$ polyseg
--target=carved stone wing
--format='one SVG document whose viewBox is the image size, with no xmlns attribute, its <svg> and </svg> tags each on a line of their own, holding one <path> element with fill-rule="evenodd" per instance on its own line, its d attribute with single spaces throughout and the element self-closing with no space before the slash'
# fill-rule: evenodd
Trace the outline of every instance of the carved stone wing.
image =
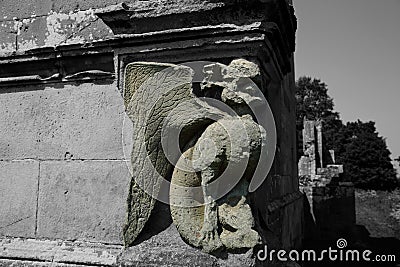
<svg viewBox="0 0 400 267">
<path fill-rule="evenodd" d="M 161 147 L 161 128 L 167 114 L 182 101 L 186 99 L 190 99 L 192 72 L 190 68 L 168 64 L 146 63 L 139 62 L 130 64 L 126 67 L 125 80 L 125 87 L 124 98 L 127 114 L 133 122 L 134 129 L 133 134 L 132 164 L 133 170 L 128 199 L 128 207 L 126 224 L 124 228 L 124 240 L 126 246 L 132 245 L 147 221 L 154 207 L 156 201 L 154 197 L 158 195 L 162 178 L 166 178 L 167 174 L 172 171 L 172 166 L 166 158 Z"/>
</svg>

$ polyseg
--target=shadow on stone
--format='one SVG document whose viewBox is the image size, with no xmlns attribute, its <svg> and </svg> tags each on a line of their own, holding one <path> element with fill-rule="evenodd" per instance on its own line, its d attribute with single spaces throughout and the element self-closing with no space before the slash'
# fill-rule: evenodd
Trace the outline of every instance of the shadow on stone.
<svg viewBox="0 0 400 267">
<path fill-rule="evenodd" d="M 162 232 L 168 228 L 172 224 L 172 220 L 169 205 L 157 201 L 148 221 L 145 226 L 144 229 L 135 241 L 133 245 L 139 244 Z"/>
<path fill-rule="evenodd" d="M 341 214 L 333 212 L 329 214 L 325 213 L 326 218 L 317 220 L 314 220 L 310 204 L 305 196 L 304 199 L 305 239 L 303 250 L 311 250 L 316 251 L 317 259 L 322 255 L 322 251 L 331 248 L 338 251 L 335 255 L 339 258 L 335 260 L 331 260 L 326 252 L 322 260 L 312 261 L 308 261 L 298 262 L 304 267 L 318 267 L 322 266 L 343 267 L 374 267 L 379 266 L 398 267 L 400 263 L 400 240 L 393 237 L 380 237 L 382 238 L 371 237 L 369 232 L 365 226 L 361 225 L 350 225 L 346 228 L 335 226 L 333 228 L 327 229 L 326 225 L 333 225 L 337 222 L 340 226 L 340 218 L 334 217 Z M 360 260 L 353 260 L 351 255 L 347 260 L 345 256 L 340 261 L 339 251 L 341 250 L 346 255 L 347 251 L 358 250 Z M 343 249 L 338 249 L 337 245 L 338 239 L 346 239 L 347 245 Z M 369 257 L 372 261 L 367 261 L 363 260 L 363 252 L 367 250 L 372 251 Z M 345 209 L 347 207 L 339 204 L 341 203 L 329 202 L 325 204 L 328 212 L 330 206 L 336 203 L 340 208 Z M 377 262 L 376 256 L 385 258 L 387 262 Z"/>
</svg>

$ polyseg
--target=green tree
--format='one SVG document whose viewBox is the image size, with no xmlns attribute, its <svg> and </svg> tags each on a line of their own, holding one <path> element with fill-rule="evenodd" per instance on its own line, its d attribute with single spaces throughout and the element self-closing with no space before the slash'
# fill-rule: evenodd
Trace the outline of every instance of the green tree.
<svg viewBox="0 0 400 267">
<path fill-rule="evenodd" d="M 339 118 L 339 114 L 333 110 L 334 106 L 333 100 L 328 94 L 327 85 L 318 79 L 311 79 L 311 77 L 307 77 L 303 76 L 305 77 L 300 77 L 296 83 L 296 96 L 295 94 L 297 105 L 297 122 L 302 124 L 304 119 L 313 120 L 325 120 L 323 121 L 338 120 Z"/>
<path fill-rule="evenodd" d="M 389 149 L 387 147 L 385 139 L 378 134 L 376 130 L 375 123 L 371 121 L 367 122 L 362 122 L 359 120 L 355 122 L 348 122 L 346 126 L 342 128 L 338 134 L 343 142 L 335 146 L 340 149 L 337 153 L 337 162 L 344 165 L 347 175 L 358 188 L 370 189 L 391 190 L 399 186 L 395 170 L 391 162 Z"/>
</svg>

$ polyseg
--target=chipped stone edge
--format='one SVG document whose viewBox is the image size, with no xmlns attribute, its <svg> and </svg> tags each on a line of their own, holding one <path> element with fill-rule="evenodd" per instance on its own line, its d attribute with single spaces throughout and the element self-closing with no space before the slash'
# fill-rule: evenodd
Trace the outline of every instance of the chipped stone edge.
<svg viewBox="0 0 400 267">
<path fill-rule="evenodd" d="M 19 260 L 40 262 L 47 263 L 58 263 L 75 264 L 109 266 L 116 266 L 119 255 L 121 255 L 123 251 L 123 246 L 119 245 L 74 241 L 52 240 L 42 240 L 4 237 L 0 239 L 0 260 Z"/>
</svg>

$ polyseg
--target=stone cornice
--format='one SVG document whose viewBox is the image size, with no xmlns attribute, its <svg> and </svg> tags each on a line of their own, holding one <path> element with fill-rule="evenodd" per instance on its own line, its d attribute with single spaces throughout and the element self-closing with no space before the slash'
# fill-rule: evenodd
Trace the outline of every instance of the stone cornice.
<svg viewBox="0 0 400 267">
<path fill-rule="evenodd" d="M 152 19 L 148 20 L 136 7 L 132 8 L 122 4 L 98 10 L 96 14 L 116 33 L 113 38 L 105 40 L 96 40 L 85 43 L 58 45 L 54 47 L 44 47 L 23 51 L 19 51 L 0 57 L 0 86 L 15 84 L 27 84 L 58 82 L 81 80 L 114 79 L 118 67 L 116 55 L 133 54 L 139 59 L 144 55 L 167 62 L 174 62 L 174 56 L 183 55 L 188 59 L 197 60 L 216 58 L 239 57 L 255 57 L 264 63 L 269 62 L 273 64 L 276 71 L 275 75 L 279 77 L 291 71 L 291 61 L 294 48 L 294 42 L 296 23 L 293 13 L 293 8 L 284 1 L 273 0 L 255 1 L 210 1 L 200 6 L 199 0 L 191 0 L 189 5 L 175 5 L 167 1 L 163 2 L 170 7 L 167 11 L 142 7 Z M 121 25 L 131 25 L 133 22 L 136 26 L 131 28 L 126 26 L 117 28 Z M 185 23 L 185 18 L 192 19 L 193 23 Z M 220 15 L 223 10 L 227 11 L 228 16 Z M 176 16 L 176 21 L 170 16 Z"/>
<path fill-rule="evenodd" d="M 258 31 L 268 33 L 271 40 L 280 51 L 280 57 L 289 58 L 295 49 L 295 34 L 297 27 L 297 23 L 294 13 L 293 6 L 286 1 L 282 0 L 240 0 L 236 1 L 222 0 L 205 1 L 193 0 L 185 0 L 183 1 L 158 1 L 156 5 L 153 1 L 136 2 L 134 5 L 120 4 L 96 10 L 95 14 L 101 18 L 105 24 L 111 28 L 115 35 L 127 35 L 179 30 L 184 29 L 197 29 L 206 28 L 211 29 L 215 28 L 220 30 L 227 25 L 238 28 L 248 25 L 253 25 L 258 24 Z"/>
<path fill-rule="evenodd" d="M 15 84 L 29 84 L 62 82 L 75 80 L 106 79 L 114 78 L 115 64 L 114 55 L 134 54 L 136 58 L 145 57 L 151 57 L 156 60 L 176 61 L 178 55 L 186 54 L 189 60 L 201 60 L 206 54 L 209 59 L 246 56 L 259 58 L 264 61 L 272 60 L 279 70 L 278 77 L 285 71 L 284 67 L 289 68 L 289 62 L 280 56 L 279 51 L 274 44 L 269 41 L 275 39 L 268 37 L 274 35 L 275 25 L 271 24 L 262 25 L 267 30 L 261 31 L 258 24 L 252 24 L 239 27 L 228 25 L 223 25 L 218 28 L 211 28 L 203 27 L 195 29 L 184 29 L 159 32 L 148 34 L 137 34 L 121 35 L 111 40 L 94 42 L 87 46 L 77 45 L 66 45 L 53 48 L 40 48 L 6 57 L 0 58 L 0 66 L 8 66 L 0 68 L 0 86 Z"/>
</svg>

